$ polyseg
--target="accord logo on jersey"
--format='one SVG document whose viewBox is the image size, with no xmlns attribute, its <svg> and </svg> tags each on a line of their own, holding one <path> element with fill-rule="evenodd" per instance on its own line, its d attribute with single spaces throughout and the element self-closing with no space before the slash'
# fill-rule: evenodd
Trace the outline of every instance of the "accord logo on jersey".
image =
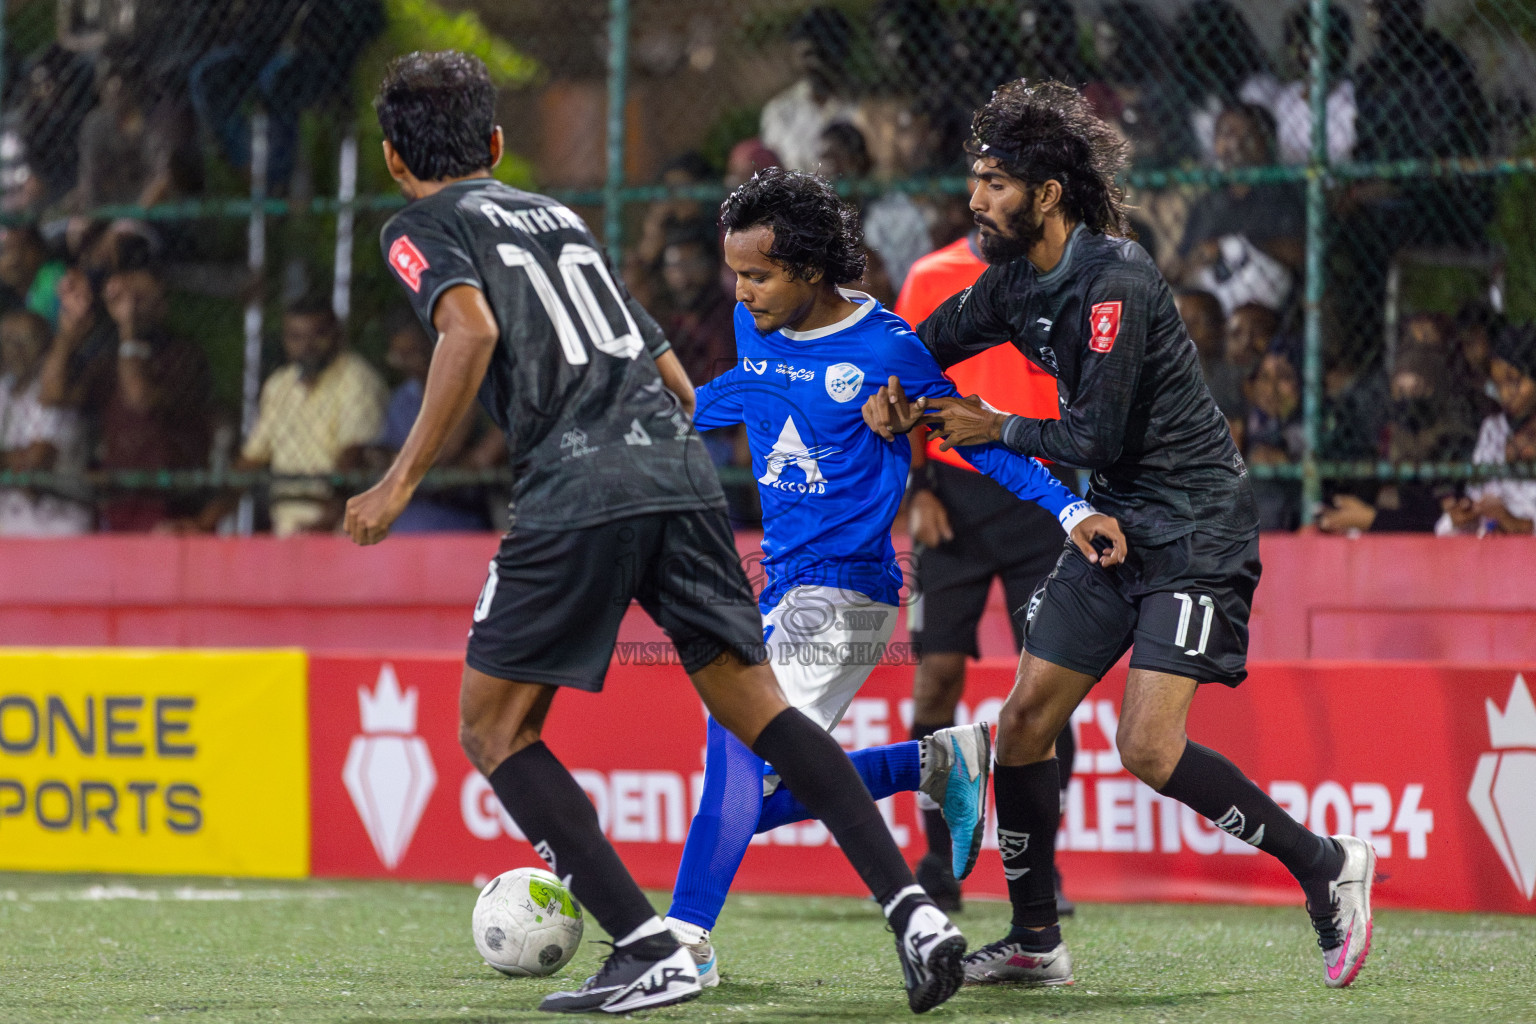
<svg viewBox="0 0 1536 1024">
<path fill-rule="evenodd" d="M 1121 317 L 1122 305 L 1121 301 L 1110 301 L 1096 304 L 1092 307 L 1090 317 L 1091 332 L 1089 346 L 1091 350 L 1101 353 L 1107 353 L 1111 351 L 1117 337 Z"/>
<path fill-rule="evenodd" d="M 406 235 L 402 235 L 391 245 L 388 256 L 388 262 L 401 278 L 403 282 L 415 292 L 420 292 L 423 272 L 430 266 L 421 252 Z"/>
<path fill-rule="evenodd" d="M 864 371 L 853 364 L 845 362 L 828 367 L 825 378 L 825 385 L 828 395 L 840 403 L 845 403 L 857 397 L 865 377 Z"/>
<path fill-rule="evenodd" d="M 780 434 L 766 458 L 766 471 L 757 481 L 764 486 L 809 493 L 825 493 L 826 480 L 819 468 L 818 459 L 840 450 L 826 445 L 808 449 L 792 417 L 787 417 Z M 791 465 L 797 466 L 804 476 L 804 484 L 798 484 L 780 479 L 782 472 Z"/>
</svg>

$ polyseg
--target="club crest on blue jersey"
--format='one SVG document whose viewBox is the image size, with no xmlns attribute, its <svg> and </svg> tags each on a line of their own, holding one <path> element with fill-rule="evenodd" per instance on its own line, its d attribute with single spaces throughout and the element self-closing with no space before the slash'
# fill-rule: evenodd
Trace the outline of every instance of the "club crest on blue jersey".
<svg viewBox="0 0 1536 1024">
<path fill-rule="evenodd" d="M 852 363 L 842 362 L 828 367 L 825 377 L 825 384 L 828 395 L 840 403 L 845 403 L 857 397 L 865 377 L 864 371 Z"/>
</svg>

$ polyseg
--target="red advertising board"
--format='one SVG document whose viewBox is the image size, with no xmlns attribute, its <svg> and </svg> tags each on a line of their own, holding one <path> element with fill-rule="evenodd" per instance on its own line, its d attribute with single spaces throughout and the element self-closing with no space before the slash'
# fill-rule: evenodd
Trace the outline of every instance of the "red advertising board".
<svg viewBox="0 0 1536 1024">
<path fill-rule="evenodd" d="M 1536 710 L 1522 671 L 1536 680 L 1536 666 L 1470 667 L 1433 664 L 1296 662 L 1257 664 L 1241 688 L 1206 687 L 1195 703 L 1189 734 L 1226 754 L 1295 816 L 1315 829 L 1367 836 L 1379 853 L 1377 898 L 1383 906 L 1532 913 L 1536 911 Z M 469 880 L 538 861 L 456 745 L 459 661 L 441 656 L 316 655 L 310 661 L 312 868 L 314 875 Z M 1123 667 L 1097 688 L 1073 718 L 1080 745 L 1058 844 L 1070 894 L 1083 900 L 1196 900 L 1297 903 L 1300 894 L 1282 867 L 1135 780 L 1120 765 L 1112 742 L 1124 685 Z M 605 829 L 638 880 L 647 887 L 670 888 L 701 781 L 704 720 L 699 702 L 675 666 L 614 666 L 604 694 L 564 693 L 556 702 L 545 737 L 593 800 Z M 736 883 L 743 890 L 858 894 L 861 885 L 820 824 L 803 823 L 757 838 Z M 896 741 L 906 736 L 911 668 L 878 668 L 837 732 L 849 748 Z M 1013 677 L 1010 663 L 981 662 L 973 666 L 962 716 L 993 721 Z M 892 830 L 912 860 L 923 850 L 920 820 L 910 794 L 884 802 Z M 992 836 L 966 891 L 1001 896 L 1006 891 Z"/>
</svg>

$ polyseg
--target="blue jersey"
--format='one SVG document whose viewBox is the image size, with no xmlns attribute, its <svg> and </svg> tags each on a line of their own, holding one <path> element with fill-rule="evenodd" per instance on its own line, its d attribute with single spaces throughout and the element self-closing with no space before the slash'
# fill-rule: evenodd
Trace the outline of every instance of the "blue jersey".
<svg viewBox="0 0 1536 1024">
<path fill-rule="evenodd" d="M 845 293 L 859 308 L 838 324 L 807 332 L 784 329 L 760 335 L 745 307 L 738 303 L 734 319 L 739 364 L 698 390 L 694 425 L 700 431 L 744 422 L 763 509 L 765 587 L 759 603 L 765 612 L 797 585 L 827 585 L 856 591 L 878 602 L 897 604 L 902 580 L 889 536 L 904 491 L 910 464 L 910 447 L 906 436 L 887 442 L 863 423 L 862 405 L 895 374 L 910 397 L 957 395 L 930 353 L 905 322 L 862 293 Z M 1038 463 L 996 444 L 956 448 L 972 464 L 1024 500 L 1036 501 L 1067 526 L 1092 510 L 1058 482 Z"/>
</svg>

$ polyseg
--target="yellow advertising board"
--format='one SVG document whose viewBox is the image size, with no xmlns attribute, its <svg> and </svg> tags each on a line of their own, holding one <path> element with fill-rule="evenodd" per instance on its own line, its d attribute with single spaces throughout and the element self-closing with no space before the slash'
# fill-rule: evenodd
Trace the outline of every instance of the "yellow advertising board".
<svg viewBox="0 0 1536 1024">
<path fill-rule="evenodd" d="M 0 649 L 0 869 L 303 877 L 309 869 L 309 815 L 306 682 L 308 661 L 301 651 L 200 651 L 113 649 Z"/>
</svg>

